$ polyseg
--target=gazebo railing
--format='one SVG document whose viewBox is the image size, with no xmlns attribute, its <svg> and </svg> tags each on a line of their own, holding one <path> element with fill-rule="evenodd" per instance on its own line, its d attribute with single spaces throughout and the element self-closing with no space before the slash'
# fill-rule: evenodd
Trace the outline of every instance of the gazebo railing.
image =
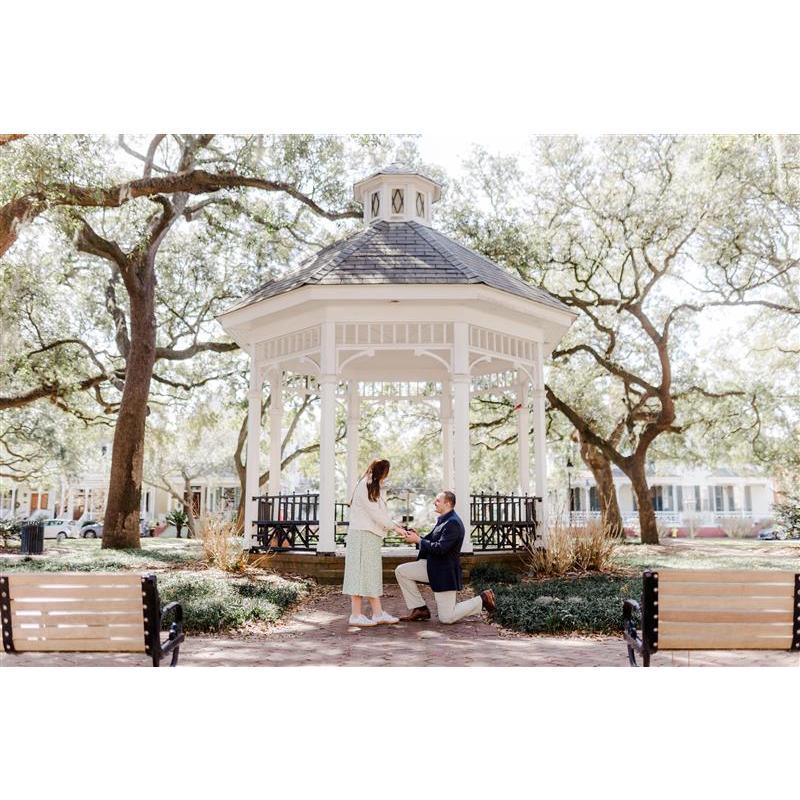
<svg viewBox="0 0 800 800">
<path fill-rule="evenodd" d="M 497 494 L 472 494 L 470 501 L 470 517 L 473 545 L 474 549 L 482 551 L 522 550 L 533 546 L 537 535 L 536 503 L 540 498 L 527 495 L 504 495 Z"/>
<path fill-rule="evenodd" d="M 319 538 L 319 494 L 308 492 L 304 494 L 261 495 L 255 498 L 257 502 L 256 536 L 259 548 L 272 551 L 301 550 L 315 551 Z M 335 503 L 336 544 L 343 544 L 347 525 L 346 516 L 347 503 Z"/>
<path fill-rule="evenodd" d="M 537 536 L 536 502 L 539 498 L 527 495 L 473 494 L 470 499 L 470 522 L 473 546 L 476 551 L 490 551 L 521 550 L 532 546 Z M 319 495 L 315 493 L 257 496 L 258 516 L 255 523 L 258 549 L 273 551 L 286 551 L 290 550 L 315 551 L 319 540 Z M 337 545 L 344 545 L 348 523 L 346 518 L 348 503 L 335 503 L 335 540 Z M 406 542 L 393 532 L 384 539 L 385 546 L 403 546 Z"/>
</svg>

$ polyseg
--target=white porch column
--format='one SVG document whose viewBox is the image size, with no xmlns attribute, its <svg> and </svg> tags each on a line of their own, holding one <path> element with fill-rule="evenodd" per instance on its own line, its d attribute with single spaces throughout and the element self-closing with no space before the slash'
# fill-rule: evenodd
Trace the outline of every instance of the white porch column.
<svg viewBox="0 0 800 800">
<path fill-rule="evenodd" d="M 520 375 L 521 380 L 517 387 L 517 402 L 519 406 L 517 420 L 518 444 L 518 485 L 520 494 L 530 494 L 530 443 L 529 439 L 530 423 L 530 414 L 528 404 L 528 385 L 527 378 Z"/>
<path fill-rule="evenodd" d="M 469 356 L 468 322 L 454 322 L 454 346 L 452 382 L 453 386 L 454 424 L 453 448 L 454 452 L 454 489 L 457 501 L 456 510 L 465 525 L 466 533 L 461 552 L 471 553 L 473 550 L 471 538 L 470 509 L 470 448 L 469 415 L 470 391 Z"/>
<path fill-rule="evenodd" d="M 270 374 L 270 448 L 269 471 L 269 495 L 280 495 L 281 481 L 282 435 L 283 401 L 282 394 L 282 372 L 278 369 L 273 369 Z"/>
<path fill-rule="evenodd" d="M 360 400 L 358 381 L 352 380 L 348 384 L 347 407 L 347 484 L 348 500 L 352 493 L 359 476 L 358 469 L 359 446 Z"/>
<path fill-rule="evenodd" d="M 336 360 L 335 323 L 324 321 L 321 327 L 321 350 L 319 383 L 321 400 L 320 435 L 319 537 L 317 553 L 335 553 L 335 426 L 336 404 L 335 394 L 337 385 Z"/>
<path fill-rule="evenodd" d="M 251 357 L 250 387 L 248 394 L 248 422 L 246 460 L 245 512 L 243 548 L 248 550 L 253 543 L 256 531 L 254 524 L 257 518 L 257 501 L 253 499 L 259 492 L 260 463 L 261 414 L 263 379 L 253 351 Z"/>
<path fill-rule="evenodd" d="M 538 520 L 544 543 L 547 544 L 548 530 L 547 464 L 546 459 L 546 437 L 545 400 L 543 366 L 543 348 L 541 343 L 537 342 L 534 347 L 534 365 L 533 414 L 535 477 L 535 489 L 536 495 L 542 498 L 539 505 L 539 515 Z"/>
<path fill-rule="evenodd" d="M 744 516 L 744 510 L 745 506 L 744 497 L 744 485 L 741 483 L 735 483 L 733 486 L 733 491 L 734 511 L 738 512 L 740 516 Z"/>
<path fill-rule="evenodd" d="M 440 399 L 440 415 L 442 426 L 443 480 L 443 488 L 454 491 L 453 432 L 453 410 L 452 385 L 450 380 L 442 381 L 442 387 Z"/>
</svg>

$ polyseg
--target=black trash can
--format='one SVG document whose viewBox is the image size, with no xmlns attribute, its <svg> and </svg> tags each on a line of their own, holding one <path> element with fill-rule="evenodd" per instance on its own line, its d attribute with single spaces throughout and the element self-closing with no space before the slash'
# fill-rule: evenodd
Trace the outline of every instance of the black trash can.
<svg viewBox="0 0 800 800">
<path fill-rule="evenodd" d="M 44 527 L 42 523 L 32 523 L 22 525 L 20 533 L 21 539 L 21 553 L 28 555 L 35 555 L 43 553 L 44 537 Z"/>
</svg>

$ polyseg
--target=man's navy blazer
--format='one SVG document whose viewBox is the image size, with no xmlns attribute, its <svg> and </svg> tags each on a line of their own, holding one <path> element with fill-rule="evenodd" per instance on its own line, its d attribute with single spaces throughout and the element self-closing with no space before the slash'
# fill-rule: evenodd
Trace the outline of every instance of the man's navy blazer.
<svg viewBox="0 0 800 800">
<path fill-rule="evenodd" d="M 418 560 L 423 559 L 427 561 L 427 569 L 430 587 L 435 592 L 456 591 L 462 589 L 462 576 L 460 560 L 460 552 L 465 534 L 465 528 L 459 516 L 452 510 L 438 518 L 436 525 L 431 532 L 420 540 Z"/>
</svg>

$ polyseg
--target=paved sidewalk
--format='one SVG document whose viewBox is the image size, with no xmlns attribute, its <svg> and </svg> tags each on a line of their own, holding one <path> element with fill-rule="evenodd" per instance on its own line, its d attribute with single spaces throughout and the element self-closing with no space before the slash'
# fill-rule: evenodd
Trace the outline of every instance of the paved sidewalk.
<svg viewBox="0 0 800 800">
<path fill-rule="evenodd" d="M 334 589 L 327 589 L 269 631 L 237 636 L 190 635 L 181 649 L 180 666 L 603 666 L 628 666 L 622 637 L 550 636 L 526 636 L 510 633 L 488 622 L 485 616 L 469 618 L 452 626 L 441 625 L 434 619 L 426 623 L 409 623 L 360 629 L 348 627 L 349 601 Z M 800 666 L 800 654 L 783 652 L 753 653 L 739 652 L 701 652 L 655 655 L 652 666 Z M 63 654 L 29 653 L 9 656 L 0 651 L 0 666 L 140 666 L 148 663 L 143 656 L 124 654 Z M 385 609 L 397 615 L 405 612 L 398 587 L 389 585 L 384 601 Z M 425 590 L 431 608 L 435 608 L 431 594 Z"/>
</svg>

